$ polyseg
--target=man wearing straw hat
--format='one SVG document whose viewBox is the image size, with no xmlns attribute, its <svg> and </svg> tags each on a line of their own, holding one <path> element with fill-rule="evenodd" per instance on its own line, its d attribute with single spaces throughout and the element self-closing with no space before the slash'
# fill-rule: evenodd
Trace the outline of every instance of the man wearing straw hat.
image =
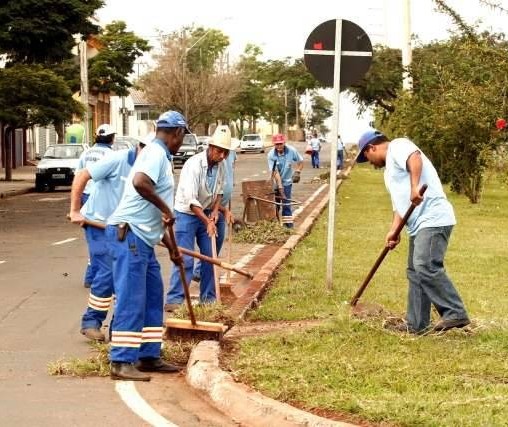
<svg viewBox="0 0 508 427">
<path fill-rule="evenodd" d="M 221 205 L 225 173 L 224 160 L 228 157 L 231 146 L 231 134 L 228 126 L 222 125 L 217 127 L 207 150 L 192 157 L 185 163 L 182 169 L 175 199 L 175 214 L 176 220 L 174 230 L 178 246 L 192 250 L 196 241 L 202 255 L 212 256 L 212 238 L 217 237 L 217 251 L 220 250 L 224 236 L 225 218 L 230 219 L 231 215 L 228 209 Z M 200 297 L 200 303 L 210 303 L 216 301 L 215 285 L 212 265 L 204 261 L 201 266 Z M 169 289 L 166 299 L 165 311 L 172 311 L 179 307 L 184 299 L 184 293 L 178 270 L 174 269 L 171 276 Z M 193 257 L 184 256 L 185 271 L 188 284 L 191 280 L 193 271 Z"/>
</svg>

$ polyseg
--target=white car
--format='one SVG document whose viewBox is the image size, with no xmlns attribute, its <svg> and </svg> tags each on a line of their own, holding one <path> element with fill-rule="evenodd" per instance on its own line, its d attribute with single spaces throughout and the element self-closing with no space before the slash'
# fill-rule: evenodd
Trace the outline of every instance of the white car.
<svg viewBox="0 0 508 427">
<path fill-rule="evenodd" d="M 257 134 L 245 134 L 240 142 L 240 153 L 251 151 L 258 151 L 264 153 L 265 150 L 263 141 L 261 135 Z"/>
<path fill-rule="evenodd" d="M 58 144 L 48 146 L 42 159 L 38 157 L 39 163 L 37 164 L 35 184 L 36 191 L 41 192 L 47 188 L 52 191 L 58 186 L 70 186 L 73 180 L 75 171 L 78 165 L 81 153 L 89 147 L 83 144 Z"/>
</svg>

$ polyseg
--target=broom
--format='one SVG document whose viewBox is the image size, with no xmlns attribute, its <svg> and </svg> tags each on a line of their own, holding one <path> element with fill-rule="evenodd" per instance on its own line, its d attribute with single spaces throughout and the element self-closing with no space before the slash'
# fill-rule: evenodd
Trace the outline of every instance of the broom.
<svg viewBox="0 0 508 427">
<path fill-rule="evenodd" d="M 170 318 L 166 319 L 165 324 L 166 328 L 165 335 L 166 338 L 197 338 L 211 340 L 221 340 L 228 327 L 223 324 L 210 322 L 197 321 L 195 317 L 190 295 L 189 287 L 187 282 L 183 260 L 180 255 L 180 261 L 175 265 L 179 270 L 180 277 L 184 291 L 187 307 L 189 314 L 190 320 Z M 168 227 L 167 231 L 173 252 L 180 254 L 172 227 Z"/>
</svg>

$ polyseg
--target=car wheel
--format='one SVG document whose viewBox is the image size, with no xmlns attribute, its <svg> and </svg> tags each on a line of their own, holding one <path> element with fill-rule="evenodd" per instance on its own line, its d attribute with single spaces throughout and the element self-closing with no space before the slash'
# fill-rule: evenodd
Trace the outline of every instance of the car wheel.
<svg viewBox="0 0 508 427">
<path fill-rule="evenodd" d="M 261 153 L 265 153 L 265 150 L 263 149 L 262 148 Z"/>
<path fill-rule="evenodd" d="M 46 186 L 44 182 L 40 179 L 37 179 L 36 177 L 35 186 L 35 191 L 38 192 L 42 192 L 45 190 Z"/>
</svg>

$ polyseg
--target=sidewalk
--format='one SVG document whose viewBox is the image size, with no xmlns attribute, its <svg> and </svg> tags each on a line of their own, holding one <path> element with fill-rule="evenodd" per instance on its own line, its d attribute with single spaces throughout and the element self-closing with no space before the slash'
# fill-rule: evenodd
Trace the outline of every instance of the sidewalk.
<svg viewBox="0 0 508 427">
<path fill-rule="evenodd" d="M 5 169 L 0 167 L 0 199 L 13 196 L 24 194 L 34 191 L 36 166 L 23 166 L 12 170 L 12 181 L 5 181 Z"/>
</svg>

